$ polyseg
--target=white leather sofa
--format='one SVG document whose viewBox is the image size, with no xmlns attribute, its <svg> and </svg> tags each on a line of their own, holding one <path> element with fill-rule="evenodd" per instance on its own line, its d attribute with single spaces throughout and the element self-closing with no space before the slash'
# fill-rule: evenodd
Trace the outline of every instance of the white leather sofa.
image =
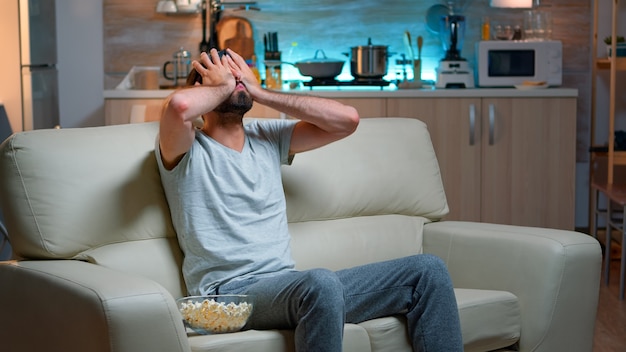
<svg viewBox="0 0 626 352">
<path fill-rule="evenodd" d="M 174 300 L 186 294 L 181 273 L 181 255 L 170 219 L 153 152 L 157 122 L 91 128 L 29 131 L 11 136 L 0 148 L 0 199 L 13 249 L 22 260 L 0 263 L 0 349 L 8 351 L 168 351 L 280 352 L 294 350 L 292 331 L 249 331 L 219 335 L 199 336 L 185 330 Z M 438 255 L 447 262 L 456 290 L 466 351 L 516 350 L 523 351 L 591 351 L 598 295 L 601 255 L 598 241 L 587 235 L 570 231 L 441 220 L 449 210 L 427 127 L 418 120 L 397 118 L 363 119 L 357 131 L 347 139 L 296 157 L 292 166 L 284 167 L 283 173 L 294 256 L 299 268 L 325 267 L 335 269 L 423 252 Z M 344 352 L 410 352 L 402 316 L 394 316 L 345 326 Z"/>
</svg>

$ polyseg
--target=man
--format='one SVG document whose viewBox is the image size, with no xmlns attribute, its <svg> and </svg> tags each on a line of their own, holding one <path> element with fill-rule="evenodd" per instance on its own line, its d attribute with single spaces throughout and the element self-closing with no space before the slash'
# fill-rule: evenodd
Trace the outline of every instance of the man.
<svg viewBox="0 0 626 352">
<path fill-rule="evenodd" d="M 350 135 L 358 126 L 359 116 L 353 107 L 318 97 L 280 93 L 263 89 L 241 56 L 229 49 L 221 58 L 215 48 L 192 63 L 194 69 L 188 80 L 190 87 L 172 92 L 163 109 L 156 154 L 174 225 L 184 254 L 183 272 L 189 293 L 195 295 L 220 294 L 254 294 L 255 309 L 245 329 L 295 329 L 296 351 L 341 351 L 344 323 L 361 321 L 394 314 L 406 314 L 410 337 L 415 351 L 463 351 L 457 307 L 449 275 L 442 261 L 434 256 L 420 255 L 333 272 L 323 269 L 296 271 L 290 252 L 285 203 L 280 172 L 281 164 L 290 164 L 294 154 L 317 148 Z M 297 118 L 299 120 L 261 120 L 243 124 L 243 116 L 252 106 L 253 100 Z M 193 127 L 198 116 L 202 116 L 202 128 Z"/>
</svg>

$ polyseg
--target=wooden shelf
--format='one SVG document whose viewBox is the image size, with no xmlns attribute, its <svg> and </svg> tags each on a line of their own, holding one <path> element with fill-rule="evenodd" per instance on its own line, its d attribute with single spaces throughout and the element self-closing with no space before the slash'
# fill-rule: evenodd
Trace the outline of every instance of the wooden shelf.
<svg viewBox="0 0 626 352">
<path fill-rule="evenodd" d="M 600 58 L 596 60 L 596 64 L 598 69 L 607 70 L 611 68 L 612 60 L 611 58 Z M 622 71 L 626 71 L 626 57 L 620 57 L 616 58 L 616 65 L 617 63 L 616 69 Z"/>
<path fill-rule="evenodd" d="M 603 193 L 613 201 L 618 204 L 622 206 L 626 206 L 626 185 L 622 184 L 618 184 L 614 183 L 610 184 L 598 182 L 592 182 L 591 186 L 594 189 L 596 189 Z"/>
<path fill-rule="evenodd" d="M 613 154 L 613 161 L 614 165 L 626 165 L 626 151 L 615 151 Z M 608 151 L 591 151 L 598 157 L 608 157 Z"/>
<path fill-rule="evenodd" d="M 608 111 L 608 146 L 591 148 L 590 184 L 589 202 L 590 206 L 589 223 L 596 224 L 596 212 L 598 199 L 597 192 L 602 192 L 613 198 L 617 195 L 618 199 L 623 200 L 623 188 L 615 189 L 611 186 L 617 183 L 624 183 L 623 168 L 626 163 L 626 151 L 617 151 L 613 149 L 615 142 L 615 135 L 616 101 L 623 99 L 623 92 L 618 91 L 616 82 L 618 78 L 617 73 L 621 71 L 626 71 L 626 57 L 607 57 L 601 58 L 594 56 L 592 66 L 591 95 L 591 123 L 590 127 L 591 137 L 591 146 L 597 146 L 595 141 L 597 118 L 597 95 L 598 83 L 597 76 L 600 71 L 609 70 L 608 89 L 609 100 Z M 600 3 L 606 6 L 611 6 L 610 34 L 612 38 L 617 38 L 619 6 L 620 0 L 593 0 L 593 28 L 592 53 L 597 55 L 600 44 L 599 21 L 606 21 L 605 17 L 600 20 Z M 597 169 L 592 166 L 598 163 L 604 165 L 604 170 Z M 607 183 L 604 185 L 598 183 L 599 181 Z"/>
</svg>

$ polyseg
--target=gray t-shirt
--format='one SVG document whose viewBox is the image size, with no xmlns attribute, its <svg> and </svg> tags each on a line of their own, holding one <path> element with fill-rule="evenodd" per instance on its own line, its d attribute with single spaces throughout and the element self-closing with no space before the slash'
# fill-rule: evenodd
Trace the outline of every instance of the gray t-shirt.
<svg viewBox="0 0 626 352">
<path fill-rule="evenodd" d="M 290 251 L 285 202 L 280 169 L 281 165 L 290 163 L 288 152 L 295 120 L 255 120 L 245 124 L 245 143 L 241 153 L 226 147 L 197 130 L 194 143 L 176 167 L 168 171 L 163 167 L 157 140 L 156 155 L 163 185 L 170 209 L 172 220 L 184 255 L 183 272 L 189 294 L 196 295 L 212 294 L 219 285 L 234 280 L 240 280 L 255 276 L 273 275 L 283 270 L 293 270 L 294 264 Z"/>
</svg>

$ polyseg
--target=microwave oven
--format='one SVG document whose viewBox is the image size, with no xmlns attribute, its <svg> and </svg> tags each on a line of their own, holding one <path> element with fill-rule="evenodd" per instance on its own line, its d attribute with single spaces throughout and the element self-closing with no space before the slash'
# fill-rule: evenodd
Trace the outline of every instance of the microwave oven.
<svg viewBox="0 0 626 352">
<path fill-rule="evenodd" d="M 526 81 L 546 82 L 548 86 L 560 86 L 562 82 L 562 43 L 558 41 L 506 41 L 481 41 L 476 44 L 477 86 L 482 87 L 511 87 L 522 84 Z"/>
</svg>

